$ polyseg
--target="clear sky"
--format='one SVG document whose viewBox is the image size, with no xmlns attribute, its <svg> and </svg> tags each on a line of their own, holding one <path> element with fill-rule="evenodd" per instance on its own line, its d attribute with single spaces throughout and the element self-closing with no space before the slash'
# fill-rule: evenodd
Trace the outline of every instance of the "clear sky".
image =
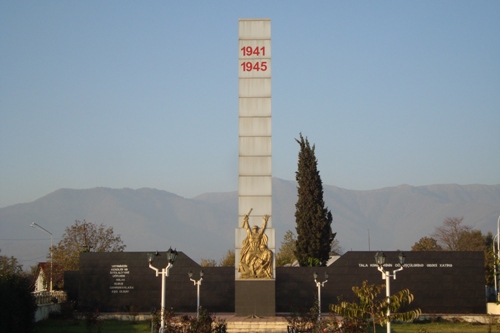
<svg viewBox="0 0 500 333">
<path fill-rule="evenodd" d="M 295 141 L 301 132 L 315 147 L 323 183 L 358 191 L 407 184 L 416 186 L 434 184 L 500 184 L 500 1 L 139 1 L 48 1 L 0 1 L 0 207 L 34 200 L 60 188 L 134 188 L 149 187 L 169 191 L 188 198 L 207 192 L 237 191 L 238 150 L 238 18 L 271 18 L 272 30 L 273 177 L 294 180 L 299 146 Z"/>
</svg>

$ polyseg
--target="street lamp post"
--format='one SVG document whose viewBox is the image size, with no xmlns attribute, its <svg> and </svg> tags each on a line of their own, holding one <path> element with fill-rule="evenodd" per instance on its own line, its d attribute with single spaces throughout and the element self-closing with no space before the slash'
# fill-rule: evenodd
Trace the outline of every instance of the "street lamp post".
<svg viewBox="0 0 500 333">
<path fill-rule="evenodd" d="M 203 279 L 203 278 L 204 273 L 202 269 L 200 272 L 200 279 L 198 280 L 192 279 L 193 273 L 194 272 L 190 271 L 189 270 L 188 274 L 191 282 L 192 281 L 197 287 L 197 318 L 199 318 L 200 302 L 200 288 L 201 282 Z"/>
<path fill-rule="evenodd" d="M 50 235 L 51 239 L 50 254 L 50 276 L 49 291 L 52 291 L 53 287 L 53 260 L 52 256 L 53 238 L 53 234 L 47 230 L 36 223 L 34 222 L 32 222 L 31 227 L 37 228 Z"/>
<path fill-rule="evenodd" d="M 315 282 L 318 289 L 318 321 L 322 320 L 321 319 L 321 287 L 324 287 L 324 284 L 328 282 L 328 275 L 326 271 L 325 274 L 325 280 L 322 282 L 318 282 L 317 279 L 318 276 L 316 272 L 315 271 L 313 275 L 314 279 L 314 283 Z"/>
<path fill-rule="evenodd" d="M 161 325 L 159 333 L 164 333 L 165 331 L 164 312 L 165 314 L 165 285 L 166 279 L 169 275 L 169 271 L 176 259 L 178 254 L 176 250 L 169 249 L 166 253 L 168 264 L 166 267 L 161 269 L 161 272 L 155 267 L 152 264 L 154 258 L 154 254 L 148 254 L 149 268 L 153 269 L 156 273 L 156 277 L 162 274 L 161 307 Z"/>
<path fill-rule="evenodd" d="M 403 252 L 400 252 L 399 257 L 400 264 L 400 268 L 393 271 L 392 274 L 388 271 L 383 271 L 383 267 L 386 258 L 384 252 L 377 252 L 375 256 L 375 261 L 378 266 L 378 270 L 382 273 L 382 279 L 385 279 L 386 283 L 386 295 L 388 306 L 386 314 L 387 316 L 387 333 L 391 333 L 390 306 L 390 278 L 392 277 L 396 280 L 396 272 L 403 270 L 403 265 L 405 261 L 405 256 Z"/>
</svg>

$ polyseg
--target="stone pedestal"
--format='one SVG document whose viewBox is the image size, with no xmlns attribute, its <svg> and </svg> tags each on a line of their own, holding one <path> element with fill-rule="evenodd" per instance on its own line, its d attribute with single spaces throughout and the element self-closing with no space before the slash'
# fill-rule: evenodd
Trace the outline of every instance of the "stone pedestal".
<svg viewBox="0 0 500 333">
<path fill-rule="evenodd" d="M 275 316 L 275 280 L 235 280 L 235 310 L 236 316 L 255 316 L 262 317 Z"/>
</svg>

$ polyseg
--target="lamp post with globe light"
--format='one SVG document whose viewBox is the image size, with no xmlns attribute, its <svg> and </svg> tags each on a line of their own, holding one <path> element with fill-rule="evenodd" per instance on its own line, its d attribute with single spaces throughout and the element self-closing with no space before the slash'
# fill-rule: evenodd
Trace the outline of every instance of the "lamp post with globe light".
<svg viewBox="0 0 500 333">
<path fill-rule="evenodd" d="M 159 333 L 164 333 L 165 331 L 164 312 L 165 314 L 165 285 L 166 279 L 169 275 L 169 271 L 176 259 L 178 254 L 176 250 L 169 249 L 166 253 L 167 262 L 168 262 L 167 266 L 161 269 L 161 271 L 157 268 L 152 265 L 153 261 L 155 255 L 151 254 L 152 253 L 148 254 L 149 268 L 153 269 L 156 273 L 156 278 L 160 275 L 162 276 L 161 299 L 161 324 L 160 328 Z"/>
<path fill-rule="evenodd" d="M 200 272 L 200 279 L 198 280 L 192 279 L 193 273 L 192 271 L 187 272 L 190 279 L 197 287 L 197 318 L 199 318 L 200 302 L 200 288 L 201 282 L 203 279 L 203 277 L 204 273 L 202 269 Z"/>
<path fill-rule="evenodd" d="M 316 272 L 315 271 L 313 275 L 314 279 L 314 280 L 318 289 L 318 321 L 322 320 L 321 319 L 321 287 L 324 287 L 324 285 L 327 281 L 328 283 L 328 275 L 326 271 L 325 274 L 325 280 L 322 282 L 317 281 L 317 278 L 318 276 Z"/>
<path fill-rule="evenodd" d="M 383 266 L 385 263 L 386 257 L 383 252 L 377 252 L 375 255 L 375 262 L 378 266 L 378 270 L 382 273 L 382 279 L 385 279 L 386 283 L 386 295 L 388 306 L 386 314 L 387 316 L 387 333 L 391 333 L 390 308 L 390 278 L 392 277 L 396 280 L 396 272 L 403 270 L 403 266 L 405 261 L 405 254 L 401 251 L 398 256 L 400 264 L 400 267 L 392 272 L 392 274 L 388 271 L 384 271 Z"/>
</svg>

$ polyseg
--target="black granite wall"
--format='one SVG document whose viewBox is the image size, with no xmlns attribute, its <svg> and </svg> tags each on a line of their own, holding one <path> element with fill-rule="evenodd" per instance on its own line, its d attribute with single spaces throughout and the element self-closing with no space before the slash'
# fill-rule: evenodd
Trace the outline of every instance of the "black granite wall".
<svg viewBox="0 0 500 333">
<path fill-rule="evenodd" d="M 147 254 L 146 252 L 116 252 L 114 253 L 82 253 L 80 257 L 80 279 L 78 300 L 79 308 L 96 307 L 105 312 L 115 312 L 130 311 L 149 312 L 153 308 L 160 309 L 162 274 L 157 277 L 155 271 L 149 268 Z M 197 296 L 197 288 L 189 279 L 188 272 L 193 270 L 193 278 L 198 280 L 201 266 L 179 251 L 178 257 L 173 266 L 169 271 L 169 275 L 166 279 L 165 307 L 173 307 L 176 312 L 196 312 Z M 202 306 L 213 312 L 234 312 L 234 268 L 206 267 L 203 269 L 205 274 L 200 287 L 200 298 Z M 154 258 L 153 265 L 160 270 L 168 265 L 164 254 Z"/>
<path fill-rule="evenodd" d="M 78 299 L 79 287 L 80 276 L 79 271 L 65 271 L 64 274 L 64 290 L 65 290 L 67 294 L 67 298 L 70 300 L 76 301 Z"/>
<path fill-rule="evenodd" d="M 414 307 L 420 307 L 424 313 L 448 313 L 452 314 L 485 313 L 484 268 L 483 252 L 408 252 L 404 269 L 396 274 L 396 280 L 390 279 L 391 294 L 407 287 L 415 296 Z M 161 276 L 156 277 L 155 272 L 148 267 L 147 252 L 121 252 L 117 253 L 81 253 L 79 278 L 73 277 L 64 284 L 71 291 L 78 290 L 79 307 L 97 307 L 103 312 L 139 311 L 148 312 L 154 307 L 159 309 L 161 292 Z M 385 284 L 374 262 L 375 252 L 348 252 L 329 267 L 308 268 L 284 267 L 276 267 L 276 312 L 289 312 L 313 306 L 318 290 L 313 278 L 313 273 L 318 272 L 318 281 L 324 281 L 324 271 L 329 273 L 328 281 L 321 289 L 322 311 L 327 312 L 329 304 L 337 302 L 339 297 L 349 301 L 354 300 L 352 286 L 360 285 L 365 279 L 371 284 Z M 166 281 L 166 307 L 173 307 L 176 312 L 196 312 L 196 286 L 189 280 L 188 271 L 193 270 L 194 278 L 198 279 L 201 267 L 183 253 L 179 253 L 178 259 L 174 264 Z M 200 289 L 201 305 L 211 312 L 235 312 L 235 290 L 234 267 L 204 267 L 205 274 Z M 387 262 L 385 269 L 392 272 L 396 267 L 398 252 L 386 252 Z M 160 268 L 167 266 L 164 255 L 155 258 L 153 265 Z"/>
<path fill-rule="evenodd" d="M 403 270 L 396 273 L 396 279 L 390 278 L 391 295 L 400 290 L 408 288 L 414 295 L 415 299 L 411 307 L 419 307 L 425 313 L 440 313 L 459 314 L 472 313 L 486 313 L 485 299 L 484 256 L 483 252 L 465 252 L 437 251 L 435 252 L 406 252 L 406 263 Z M 328 304 L 337 303 L 339 297 L 347 301 L 354 301 L 355 297 L 352 291 L 352 286 L 359 286 L 365 279 L 371 284 L 386 284 L 374 263 L 375 252 L 348 252 L 329 267 L 315 268 L 307 268 L 281 267 L 277 268 L 276 285 L 276 303 L 278 312 L 287 312 L 290 307 L 312 306 L 318 291 L 312 275 L 317 270 L 319 282 L 324 281 L 324 271 L 328 272 L 329 276 L 328 281 L 321 290 L 322 311 L 328 311 Z M 395 264 L 399 263 L 398 256 L 399 252 L 386 252 L 386 265 L 384 269 L 392 272 L 398 268 Z"/>
</svg>

